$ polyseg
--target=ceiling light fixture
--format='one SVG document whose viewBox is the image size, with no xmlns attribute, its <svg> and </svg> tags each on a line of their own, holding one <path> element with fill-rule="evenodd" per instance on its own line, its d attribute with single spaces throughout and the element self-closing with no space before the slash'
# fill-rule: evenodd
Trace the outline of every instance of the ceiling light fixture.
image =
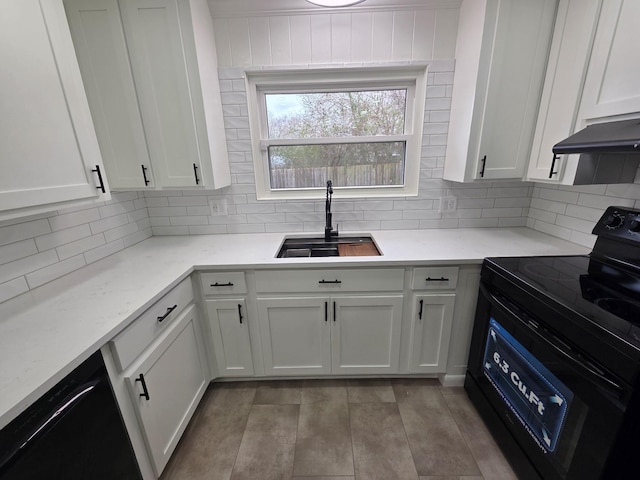
<svg viewBox="0 0 640 480">
<path fill-rule="evenodd" d="M 343 7 L 352 6 L 363 2 L 366 0 L 307 0 L 308 2 L 319 6 L 332 8 L 337 7 Z"/>
</svg>

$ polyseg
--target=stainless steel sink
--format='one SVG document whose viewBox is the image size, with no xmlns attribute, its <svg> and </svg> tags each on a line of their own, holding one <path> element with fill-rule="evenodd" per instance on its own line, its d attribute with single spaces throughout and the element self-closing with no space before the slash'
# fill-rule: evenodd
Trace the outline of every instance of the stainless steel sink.
<svg viewBox="0 0 640 480">
<path fill-rule="evenodd" d="M 297 237 L 285 238 L 276 255 L 277 258 L 309 257 L 328 257 L 362 255 L 380 255 L 380 252 L 371 236 L 368 235 L 364 236 L 345 236 L 332 238 L 328 243 L 323 236 L 311 237 Z"/>
</svg>

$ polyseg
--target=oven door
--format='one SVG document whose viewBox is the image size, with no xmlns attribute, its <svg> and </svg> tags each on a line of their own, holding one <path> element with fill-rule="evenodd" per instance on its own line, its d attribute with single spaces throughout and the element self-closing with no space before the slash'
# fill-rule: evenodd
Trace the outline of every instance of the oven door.
<svg viewBox="0 0 640 480">
<path fill-rule="evenodd" d="M 491 421 L 501 423 L 500 431 L 504 433 L 498 442 L 520 451 L 518 455 L 527 459 L 542 479 L 589 479 L 601 477 L 624 415 L 625 401 L 630 389 L 614 376 L 592 361 L 583 353 L 575 350 L 566 339 L 560 339 L 545 327 L 545 322 L 522 310 L 512 301 L 481 284 L 470 353 L 467 382 L 472 402 L 479 391 L 484 405 L 490 408 L 478 409 L 491 426 Z M 532 473 L 525 477 L 536 477 Z M 546 320 L 558 321 L 562 318 Z"/>
</svg>

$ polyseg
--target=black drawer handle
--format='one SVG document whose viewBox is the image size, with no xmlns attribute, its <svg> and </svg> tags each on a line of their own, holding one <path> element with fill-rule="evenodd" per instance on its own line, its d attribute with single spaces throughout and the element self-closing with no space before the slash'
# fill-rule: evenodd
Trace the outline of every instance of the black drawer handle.
<svg viewBox="0 0 640 480">
<path fill-rule="evenodd" d="M 235 285 L 231 282 L 224 283 L 222 284 L 217 282 L 213 284 L 210 284 L 211 287 L 232 287 Z"/>
<path fill-rule="evenodd" d="M 448 282 L 449 280 L 449 278 L 442 277 L 438 278 L 434 278 L 428 277 L 424 280 L 427 282 Z"/>
<path fill-rule="evenodd" d="M 148 402 L 150 398 L 146 383 L 146 382 L 142 373 L 141 373 L 138 378 L 135 379 L 135 382 L 140 382 L 142 386 L 143 390 L 143 393 L 139 394 L 140 397 L 144 397 Z"/>
<path fill-rule="evenodd" d="M 171 307 L 168 307 L 166 313 L 162 316 L 158 316 L 157 319 L 159 323 L 160 323 L 166 319 L 177 307 L 177 304 Z"/>
<path fill-rule="evenodd" d="M 330 280 L 328 281 L 323 279 L 318 282 L 320 284 L 340 284 L 342 283 L 341 280 L 335 279 L 337 280 Z"/>
<path fill-rule="evenodd" d="M 240 304 L 238 304 L 238 307 L 239 321 L 241 325 L 243 322 L 243 318 L 244 318 L 242 314 L 242 305 Z"/>
<path fill-rule="evenodd" d="M 422 298 L 419 303 L 420 306 L 418 316 L 420 320 L 422 320 L 423 312 L 424 301 Z"/>
</svg>

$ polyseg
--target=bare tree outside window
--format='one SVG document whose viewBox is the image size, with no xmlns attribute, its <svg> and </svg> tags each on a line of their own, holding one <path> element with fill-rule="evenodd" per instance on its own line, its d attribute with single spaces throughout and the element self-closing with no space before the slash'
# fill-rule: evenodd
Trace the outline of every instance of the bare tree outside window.
<svg viewBox="0 0 640 480">
<path fill-rule="evenodd" d="M 379 90 L 306 93 L 265 94 L 269 142 L 268 155 L 271 189 L 307 188 L 322 187 L 329 177 L 337 187 L 380 186 L 404 185 L 406 141 L 389 138 L 405 134 L 405 117 L 407 97 L 407 89 L 385 89 Z"/>
</svg>

